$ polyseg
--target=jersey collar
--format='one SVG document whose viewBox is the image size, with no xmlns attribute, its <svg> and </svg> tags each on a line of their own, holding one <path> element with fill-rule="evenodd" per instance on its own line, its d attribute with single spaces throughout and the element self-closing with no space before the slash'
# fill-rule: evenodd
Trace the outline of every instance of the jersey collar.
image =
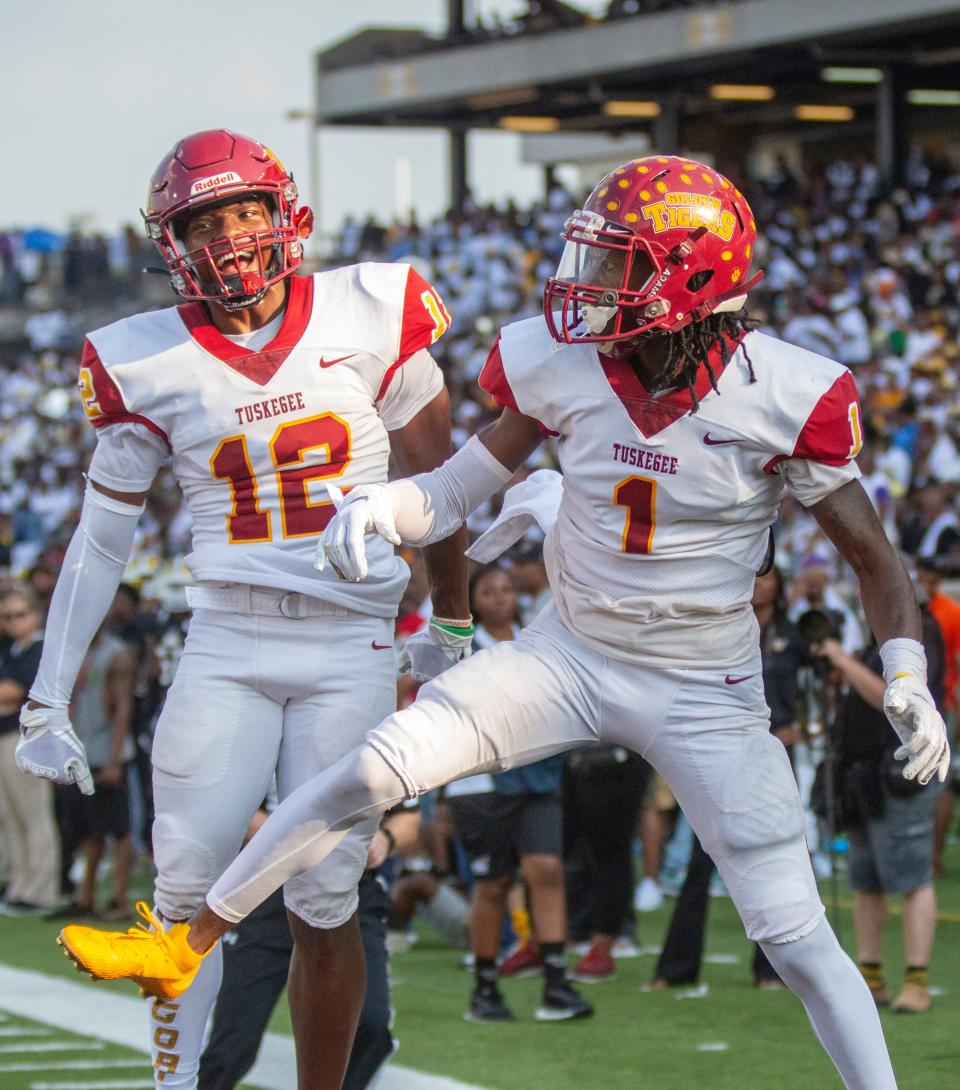
<svg viewBox="0 0 960 1090">
<path fill-rule="evenodd" d="M 661 432 L 674 422 L 690 412 L 693 402 L 690 391 L 684 386 L 654 398 L 637 376 L 627 360 L 608 356 L 598 352 L 600 363 L 609 384 L 642 437 L 649 438 Z M 707 368 L 700 364 L 694 385 L 697 397 L 701 401 L 713 390 Z M 717 342 L 709 351 L 708 357 L 718 382 L 725 368 L 719 344 Z M 731 356 L 742 341 L 742 336 L 738 339 L 727 337 Z"/>
<path fill-rule="evenodd" d="M 210 355 L 253 382 L 262 386 L 267 384 L 280 368 L 305 331 L 312 311 L 313 293 L 313 276 L 293 276 L 288 279 L 289 288 L 284 318 L 275 337 L 258 352 L 229 340 L 213 324 L 206 306 L 200 301 L 177 306 L 180 317 L 194 341 Z"/>
</svg>

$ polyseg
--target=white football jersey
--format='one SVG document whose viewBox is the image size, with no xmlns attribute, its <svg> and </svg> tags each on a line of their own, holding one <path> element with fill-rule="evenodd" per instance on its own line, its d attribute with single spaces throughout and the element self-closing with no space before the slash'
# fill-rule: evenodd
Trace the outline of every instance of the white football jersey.
<svg viewBox="0 0 960 1090">
<path fill-rule="evenodd" d="M 718 347 L 710 356 L 718 387 L 713 391 L 706 367 L 700 367 L 696 389 L 701 404 L 694 414 L 689 390 L 677 389 L 651 398 L 627 362 L 602 355 L 593 344 L 558 346 L 539 317 L 506 326 L 485 365 L 479 383 L 497 402 L 538 420 L 545 434 L 555 434 L 563 476 L 563 496 L 556 525 L 548 535 L 545 552 L 552 588 L 568 625 L 607 654 L 655 665 L 716 667 L 744 662 L 756 651 L 757 630 L 750 604 L 755 573 L 762 563 L 785 483 L 789 482 L 803 504 L 811 505 L 860 474 L 853 460 L 861 445 L 859 400 L 851 372 L 830 360 L 756 332 L 729 346 L 733 356 L 724 368 Z"/>
<path fill-rule="evenodd" d="M 316 540 L 334 513 L 325 485 L 331 481 L 343 489 L 386 481 L 390 448 L 388 432 L 404 426 L 441 391 L 444 379 L 426 349 L 446 330 L 450 319 L 436 291 L 409 265 L 368 263 L 292 279 L 282 323 L 272 341 L 255 352 L 224 337 L 211 323 L 205 305 L 197 303 L 136 315 L 91 333 L 84 347 L 79 385 L 85 411 L 99 434 L 89 476 L 107 487 L 128 492 L 147 490 L 158 468 L 169 458 L 192 517 L 193 548 L 187 562 L 196 581 L 246 583 L 302 592 L 378 616 L 394 616 L 409 571 L 386 541 L 369 538 L 370 577 L 361 584 L 345 584 L 329 569 L 321 573 L 312 569 Z"/>
</svg>

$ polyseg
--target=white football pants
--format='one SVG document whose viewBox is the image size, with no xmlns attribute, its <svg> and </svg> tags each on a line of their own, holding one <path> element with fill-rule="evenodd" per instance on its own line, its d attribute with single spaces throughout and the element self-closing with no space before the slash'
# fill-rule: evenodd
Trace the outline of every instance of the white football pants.
<svg viewBox="0 0 960 1090">
<path fill-rule="evenodd" d="M 513 642 L 501 642 L 465 660 L 422 688 L 414 705 L 389 717 L 337 765 L 291 794 L 209 892 L 206 903 L 225 920 L 238 921 L 288 878 L 331 857 L 351 827 L 400 801 L 471 773 L 523 764 L 596 739 L 626 746 L 644 755 L 665 778 L 722 875 L 751 938 L 762 942 L 770 959 L 804 1003 L 815 1032 L 850 1090 L 897 1090 L 875 1006 L 859 972 L 843 952 L 825 920 L 803 836 L 803 812 L 785 749 L 769 732 L 760 657 L 730 670 L 656 670 L 605 658 L 568 631 L 551 605 Z"/>
<path fill-rule="evenodd" d="M 759 657 L 729 673 L 722 670 L 658 670 L 604 657 L 573 636 L 550 605 L 514 642 L 501 642 L 470 657 L 421 689 L 415 705 L 391 716 L 367 735 L 367 743 L 395 774 L 383 776 L 369 759 L 353 753 L 336 769 L 299 789 L 271 818 L 257 838 L 216 885 L 207 903 L 227 919 L 239 920 L 290 875 L 323 859 L 351 823 L 409 797 L 480 770 L 512 767 L 595 740 L 624 745 L 643 755 L 663 774 L 704 845 L 717 864 L 753 940 L 782 943 L 811 932 L 823 913 L 803 837 L 802 809 L 784 746 L 769 733 Z"/>
<path fill-rule="evenodd" d="M 328 614 L 301 619 L 199 609 L 194 613 L 180 664 L 157 726 L 153 748 L 155 820 L 152 839 L 157 870 L 156 905 L 166 920 L 189 919 L 216 878 L 238 853 L 249 821 L 266 796 L 275 772 L 280 800 L 340 759 L 396 706 L 393 622 L 331 606 Z M 325 929 L 340 926 L 356 911 L 356 887 L 366 862 L 367 845 L 378 823 L 374 818 L 345 837 L 321 870 L 292 876 L 285 889 L 286 906 L 308 923 Z"/>
</svg>

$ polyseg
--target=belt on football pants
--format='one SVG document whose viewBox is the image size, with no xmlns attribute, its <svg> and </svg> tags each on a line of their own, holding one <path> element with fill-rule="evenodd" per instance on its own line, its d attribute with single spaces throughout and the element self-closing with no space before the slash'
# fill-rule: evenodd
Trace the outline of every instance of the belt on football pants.
<svg viewBox="0 0 960 1090">
<path fill-rule="evenodd" d="M 209 609 L 226 612 L 268 616 L 282 616 L 288 619 L 297 620 L 320 616 L 345 617 L 356 615 L 356 611 L 298 592 L 290 592 L 275 588 L 261 587 L 244 584 L 233 584 L 221 587 L 189 586 L 185 588 L 188 605 L 193 609 Z"/>
</svg>

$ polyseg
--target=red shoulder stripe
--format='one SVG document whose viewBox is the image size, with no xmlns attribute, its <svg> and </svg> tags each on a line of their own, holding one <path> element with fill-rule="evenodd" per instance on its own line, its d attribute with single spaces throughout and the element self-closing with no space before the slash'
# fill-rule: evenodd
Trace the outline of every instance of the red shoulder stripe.
<svg viewBox="0 0 960 1090">
<path fill-rule="evenodd" d="M 397 361 L 401 363 L 421 349 L 429 347 L 439 339 L 450 325 L 450 316 L 438 292 L 411 266 L 408 271 L 403 303 Z"/>
<path fill-rule="evenodd" d="M 791 456 L 816 461 L 833 466 L 844 466 L 858 454 L 862 443 L 859 395 L 852 374 L 846 370 L 821 397 L 808 417 L 798 437 Z"/>
<path fill-rule="evenodd" d="M 478 378 L 478 383 L 482 390 L 489 395 L 496 404 L 523 415 L 529 415 L 518 408 L 517 402 L 506 375 L 500 350 L 501 339 L 499 335 L 491 349 Z M 538 426 L 543 437 L 559 435 L 537 419 Z"/>
<path fill-rule="evenodd" d="M 105 368 L 96 349 L 89 340 L 84 340 L 78 384 L 83 408 L 91 424 L 97 429 L 114 424 L 127 422 L 140 424 L 162 439 L 170 448 L 170 441 L 165 431 L 150 419 L 140 414 L 132 413 L 127 409 L 119 389 Z"/>
<path fill-rule="evenodd" d="M 450 317 L 442 300 L 434 288 L 411 266 L 408 271 L 401 317 L 401 328 L 397 359 L 390 365 L 384 375 L 374 401 L 379 401 L 384 397 L 397 370 L 415 353 L 434 344 L 450 325 Z"/>
</svg>

